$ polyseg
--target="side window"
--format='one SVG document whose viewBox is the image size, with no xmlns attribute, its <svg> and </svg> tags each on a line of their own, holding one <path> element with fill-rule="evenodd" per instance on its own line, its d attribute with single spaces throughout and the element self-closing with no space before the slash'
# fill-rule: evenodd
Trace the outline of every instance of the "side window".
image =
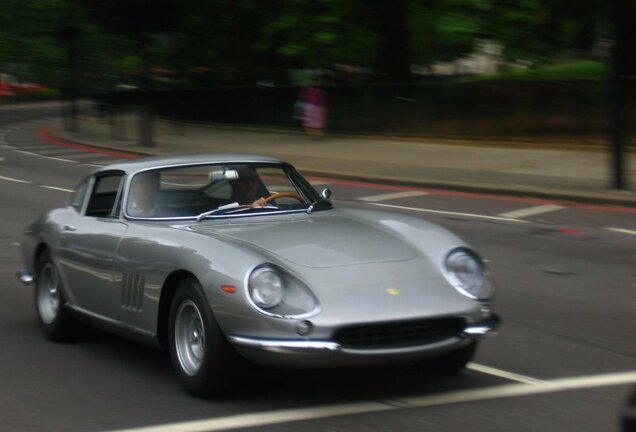
<svg viewBox="0 0 636 432">
<path fill-rule="evenodd" d="M 120 198 L 120 185 L 123 178 L 122 174 L 110 174 L 102 176 L 96 178 L 92 192 L 90 196 L 86 212 L 86 216 L 101 217 L 116 217 L 118 207 L 118 202 Z"/>
<path fill-rule="evenodd" d="M 78 212 L 81 211 L 82 207 L 88 187 L 89 181 L 85 180 L 77 186 L 68 201 L 68 205 L 76 209 Z"/>
</svg>

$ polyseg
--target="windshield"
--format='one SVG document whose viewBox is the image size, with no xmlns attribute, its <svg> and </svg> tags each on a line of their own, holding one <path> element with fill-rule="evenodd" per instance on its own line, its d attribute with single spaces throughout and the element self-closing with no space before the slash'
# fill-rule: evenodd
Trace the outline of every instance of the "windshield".
<svg viewBox="0 0 636 432">
<path fill-rule="evenodd" d="M 316 191 L 290 164 L 262 164 L 212 164 L 150 170 L 135 174 L 130 181 L 126 207 L 126 216 L 135 219 L 174 219 L 220 217 L 296 211 L 305 211 L 317 202 L 322 203 L 320 196 Z"/>
</svg>

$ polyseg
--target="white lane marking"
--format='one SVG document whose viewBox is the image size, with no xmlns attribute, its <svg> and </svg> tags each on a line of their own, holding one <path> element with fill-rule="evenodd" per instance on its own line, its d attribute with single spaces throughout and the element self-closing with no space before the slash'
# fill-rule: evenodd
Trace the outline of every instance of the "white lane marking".
<svg viewBox="0 0 636 432">
<path fill-rule="evenodd" d="M 24 180 L 13 178 L 0 176 L 0 180 L 4 180 L 19 183 L 28 184 L 32 184 L 32 182 Z M 61 191 L 68 192 L 73 192 L 73 190 L 58 187 L 45 185 L 38 185 L 44 188 Z"/>
<path fill-rule="evenodd" d="M 87 166 L 100 168 L 104 166 L 104 165 L 88 163 L 84 163 L 83 165 Z"/>
<path fill-rule="evenodd" d="M 41 185 L 41 187 L 53 190 L 61 191 L 70 193 L 74 191 L 72 190 L 63 188 L 52 186 L 45 185 Z"/>
<path fill-rule="evenodd" d="M 41 155 L 52 156 L 66 155 L 71 154 L 78 151 L 73 149 L 57 148 L 50 148 L 50 145 L 49 148 L 42 149 L 28 148 L 23 148 L 28 151 L 32 151 L 36 152 Z"/>
<path fill-rule="evenodd" d="M 32 155 L 37 156 L 37 154 L 36 153 L 20 150 L 16 150 L 17 154 L 18 153 L 29 155 Z"/>
<path fill-rule="evenodd" d="M 6 158 L 0 157 L 0 162 L 3 162 L 5 159 Z"/>
<path fill-rule="evenodd" d="M 26 155 L 35 156 L 47 159 L 58 161 L 73 163 L 77 163 L 78 162 L 73 160 L 67 159 L 54 157 L 36 153 L 20 150 L 14 150 L 18 153 L 24 154 Z"/>
<path fill-rule="evenodd" d="M 412 197 L 425 195 L 429 195 L 431 193 L 419 191 L 404 191 L 402 192 L 398 192 L 375 195 L 358 198 L 358 200 L 369 202 L 376 202 L 380 201 Z"/>
<path fill-rule="evenodd" d="M 636 231 L 618 228 L 606 227 L 608 228 L 604 228 L 607 230 L 619 233 L 634 235 L 636 235 Z"/>
<path fill-rule="evenodd" d="M 76 152 L 76 153 L 68 157 L 72 157 L 74 159 L 79 159 L 94 158 L 98 158 L 104 155 L 102 155 L 95 153 L 88 152 L 84 153 L 82 153 Z"/>
<path fill-rule="evenodd" d="M 503 217 L 514 218 L 522 218 L 534 215 L 551 212 L 563 209 L 566 207 L 558 205 L 550 204 L 546 204 L 548 205 L 535 206 L 523 209 L 516 210 L 500 214 L 499 216 Z"/>
<path fill-rule="evenodd" d="M 60 158 L 49 156 L 41 156 L 47 159 L 58 161 L 73 163 L 77 163 L 77 161 L 72 160 L 68 159 Z"/>
<path fill-rule="evenodd" d="M 120 158 L 119 159 L 115 159 L 101 160 L 100 161 L 103 165 L 107 165 L 121 162 L 127 159 Z"/>
<path fill-rule="evenodd" d="M 21 183 L 30 184 L 31 182 L 24 180 L 13 178 L 0 176 L 0 180 L 4 180 L 14 182 Z"/>
<path fill-rule="evenodd" d="M 49 143 L 48 145 L 36 144 L 27 145 L 21 144 L 19 148 L 26 151 L 40 151 L 50 149 L 48 150 L 52 149 L 51 145 Z"/>
<path fill-rule="evenodd" d="M 510 384 L 485 388 L 451 392 L 437 395 L 417 396 L 402 399 L 403 401 L 416 407 L 421 407 L 454 403 L 459 403 L 507 397 L 514 397 L 585 389 L 621 385 L 627 385 L 636 383 L 636 371 L 623 372 L 557 379 L 550 381 L 545 381 L 534 384 Z"/>
<path fill-rule="evenodd" d="M 323 418 L 336 416 L 395 410 L 396 407 L 378 402 L 364 402 L 339 405 L 334 405 L 319 407 L 283 410 L 237 415 L 205 420 L 193 421 L 122 430 L 116 432 L 198 432 L 227 430 L 277 424 L 290 422 Z"/>
<path fill-rule="evenodd" d="M 545 381 L 534 378 L 495 368 L 475 363 L 469 363 L 467 366 L 468 369 L 487 374 L 527 384 L 534 384 L 543 382 Z"/>
<path fill-rule="evenodd" d="M 313 407 L 234 415 L 205 420 L 192 421 L 121 430 L 117 432 L 208 432 L 260 426 L 346 415 L 361 414 L 411 408 L 416 408 L 510 397 L 516 397 L 537 394 L 558 392 L 636 383 L 636 371 L 559 379 L 530 384 L 524 383 L 508 384 L 484 388 L 454 391 L 444 393 L 396 399 Z"/>
<path fill-rule="evenodd" d="M 447 215 L 469 217 L 479 218 L 502 221 L 520 223 L 527 223 L 527 221 L 519 219 L 508 218 L 475 214 L 454 212 L 409 207 L 386 204 L 378 203 L 371 203 L 372 205 L 391 208 L 414 211 L 437 214 L 442 214 Z"/>
</svg>

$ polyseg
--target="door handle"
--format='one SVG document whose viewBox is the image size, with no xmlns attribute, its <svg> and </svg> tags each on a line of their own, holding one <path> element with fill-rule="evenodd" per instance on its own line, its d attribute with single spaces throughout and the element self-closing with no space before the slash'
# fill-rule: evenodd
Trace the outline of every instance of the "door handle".
<svg viewBox="0 0 636 432">
<path fill-rule="evenodd" d="M 68 225 L 64 225 L 63 230 L 66 231 L 75 231 L 78 229 L 75 226 L 66 224 Z"/>
</svg>

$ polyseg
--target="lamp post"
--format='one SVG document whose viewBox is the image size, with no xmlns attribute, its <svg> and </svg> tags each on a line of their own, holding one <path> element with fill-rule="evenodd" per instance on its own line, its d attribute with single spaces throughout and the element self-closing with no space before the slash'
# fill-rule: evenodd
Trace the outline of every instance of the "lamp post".
<svg viewBox="0 0 636 432">
<path fill-rule="evenodd" d="M 153 104 L 150 71 L 151 60 L 148 45 L 152 34 L 174 32 L 176 28 L 176 0 L 92 0 L 98 2 L 100 11 L 99 18 L 104 28 L 109 32 L 127 35 L 133 39 L 142 63 L 141 72 L 137 82 L 138 87 L 134 96 L 138 114 L 138 145 L 142 147 L 155 147 L 155 108 Z"/>
<path fill-rule="evenodd" d="M 66 131 L 75 132 L 78 130 L 78 113 L 77 90 L 77 75 L 78 59 L 77 46 L 78 32 L 74 22 L 74 14 L 71 3 L 69 3 L 68 14 L 68 23 L 63 27 L 61 37 L 62 41 L 67 45 L 67 66 L 68 72 L 66 80 L 66 90 L 64 96 L 67 102 L 64 118 L 66 119 L 65 125 Z"/>
<path fill-rule="evenodd" d="M 625 96 L 626 89 L 624 77 L 626 70 L 627 53 L 626 39 L 628 11 L 625 0 L 610 0 L 610 16 L 614 31 L 614 44 L 611 51 L 611 74 L 609 80 L 610 108 L 610 137 L 612 144 L 612 188 L 620 190 L 627 189 L 625 174 L 625 144 L 627 133 L 627 100 Z"/>
</svg>

